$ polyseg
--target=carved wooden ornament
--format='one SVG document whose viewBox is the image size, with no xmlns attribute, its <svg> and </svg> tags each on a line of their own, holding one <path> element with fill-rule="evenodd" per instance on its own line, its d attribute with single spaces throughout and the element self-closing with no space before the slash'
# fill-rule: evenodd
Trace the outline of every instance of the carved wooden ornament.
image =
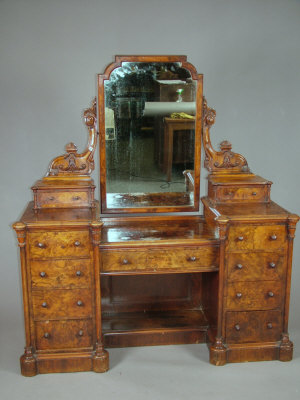
<svg viewBox="0 0 300 400">
<path fill-rule="evenodd" d="M 83 116 L 85 124 L 89 132 L 89 137 L 87 146 L 83 153 L 77 153 L 77 146 L 73 143 L 68 143 L 65 148 L 66 152 L 65 154 L 57 157 L 51 162 L 48 171 L 47 176 L 61 176 L 65 177 L 76 176 L 89 176 L 94 169 L 94 154 L 97 143 L 97 123 L 96 98 L 95 96 L 91 107 L 85 110 Z"/>
<path fill-rule="evenodd" d="M 205 154 L 205 158 L 204 165 L 206 169 L 212 173 L 222 173 L 226 174 L 235 173 L 249 173 L 250 171 L 245 157 L 240 154 L 231 151 L 232 146 L 230 142 L 224 140 L 220 145 L 221 151 L 216 151 L 213 147 L 211 143 L 210 136 L 210 127 L 214 124 L 216 115 L 216 111 L 213 109 L 208 107 L 206 100 L 204 97 L 203 106 L 203 143 Z"/>
</svg>

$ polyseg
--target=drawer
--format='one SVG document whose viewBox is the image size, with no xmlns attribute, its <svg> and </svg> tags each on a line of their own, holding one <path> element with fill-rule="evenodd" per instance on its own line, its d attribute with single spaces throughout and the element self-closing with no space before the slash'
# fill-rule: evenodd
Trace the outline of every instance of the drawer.
<svg viewBox="0 0 300 400">
<path fill-rule="evenodd" d="M 273 253 L 263 253 L 245 252 L 243 253 L 231 253 L 228 257 L 227 272 L 228 280 L 233 281 L 262 280 L 283 280 L 286 264 L 286 256 L 281 254 Z"/>
<path fill-rule="evenodd" d="M 282 329 L 282 317 L 280 311 L 273 310 L 271 311 L 260 311 L 238 312 L 226 312 L 226 343 L 236 343 L 257 342 L 261 342 L 265 341 L 272 342 L 280 340 Z"/>
<path fill-rule="evenodd" d="M 91 263 L 89 259 L 73 259 L 68 260 L 33 260 L 30 262 L 31 268 L 31 280 L 33 289 L 38 288 L 85 288 L 90 287 L 91 281 Z"/>
<path fill-rule="evenodd" d="M 251 187 L 245 187 L 227 186 L 225 187 L 217 187 L 215 197 L 217 201 L 222 202 L 238 202 L 242 201 L 253 202 L 269 202 L 268 189 L 266 186 L 262 187 L 263 186 Z"/>
<path fill-rule="evenodd" d="M 273 250 L 277 251 L 281 250 L 284 251 L 287 246 L 287 231 L 285 225 L 275 225 L 271 226 L 262 226 L 256 227 L 254 237 L 254 249 L 259 250 L 263 250 L 267 249 L 269 251 Z"/>
<path fill-rule="evenodd" d="M 206 269 L 217 270 L 219 264 L 218 260 L 219 254 L 219 247 L 200 247 L 186 248 L 178 250 L 174 249 L 163 250 L 159 249 L 144 251 L 125 250 L 123 251 L 102 251 L 102 272 L 125 271 L 133 271 L 137 270 L 154 271 L 173 270 L 184 269 L 184 271 L 193 270 L 191 271 Z"/>
<path fill-rule="evenodd" d="M 87 191 L 74 191 L 70 192 L 62 191 L 61 192 L 57 191 L 53 192 L 54 191 L 45 192 L 47 191 L 39 191 L 37 194 L 37 203 L 39 208 L 49 208 L 70 207 L 74 208 L 79 207 L 89 207 L 89 197 Z"/>
<path fill-rule="evenodd" d="M 270 225 L 254 226 L 250 225 L 246 226 L 239 226 L 234 225 L 229 228 L 228 239 L 228 251 L 243 250 L 264 250 L 285 251 L 286 247 L 287 240 L 286 227 L 283 225 Z"/>
<path fill-rule="evenodd" d="M 91 293 L 90 289 L 74 289 L 72 290 L 54 289 L 52 290 L 37 290 L 32 292 L 33 313 L 35 320 L 44 319 L 53 319 L 62 318 L 66 319 L 79 318 L 86 318 L 92 316 L 92 310 Z"/>
<path fill-rule="evenodd" d="M 40 232 L 35 232 L 29 233 L 29 257 L 32 259 L 48 258 L 71 257 L 86 257 L 90 255 L 90 242 L 89 231 L 54 231 L 48 232 L 42 231 Z"/>
<path fill-rule="evenodd" d="M 50 321 L 35 322 L 35 326 L 36 346 L 37 350 L 53 349 L 76 348 L 82 348 L 91 347 L 93 342 L 93 328 L 91 320 L 72 320 Z"/>
<path fill-rule="evenodd" d="M 227 302 L 226 300 L 227 309 L 234 310 L 255 310 L 274 309 L 281 306 L 282 291 L 281 287 L 282 283 L 278 281 L 262 281 L 258 282 L 229 282 L 227 290 Z"/>
</svg>

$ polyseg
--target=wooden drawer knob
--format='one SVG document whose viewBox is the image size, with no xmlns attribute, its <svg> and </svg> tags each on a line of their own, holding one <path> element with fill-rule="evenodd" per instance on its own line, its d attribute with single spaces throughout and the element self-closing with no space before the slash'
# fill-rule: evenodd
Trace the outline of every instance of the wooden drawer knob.
<svg viewBox="0 0 300 400">
<path fill-rule="evenodd" d="M 47 308 L 48 305 L 47 302 L 43 302 L 42 305 L 43 308 Z"/>
<path fill-rule="evenodd" d="M 242 236 L 240 236 L 236 239 L 238 239 L 238 241 L 244 241 L 244 237 Z"/>
<path fill-rule="evenodd" d="M 237 324 L 236 323 L 235 328 L 236 331 L 240 331 L 240 329 L 241 329 L 239 324 Z"/>
<path fill-rule="evenodd" d="M 274 293 L 271 291 L 269 291 L 268 294 L 269 297 L 274 297 Z"/>
<path fill-rule="evenodd" d="M 122 265 L 123 263 L 124 265 L 129 264 L 129 261 L 127 259 L 123 259 L 122 261 Z"/>
<path fill-rule="evenodd" d="M 37 246 L 40 248 L 45 248 L 45 244 L 44 244 L 40 242 L 38 242 Z"/>
<path fill-rule="evenodd" d="M 270 262 L 269 264 L 270 268 L 275 268 L 276 266 L 277 265 L 273 262 Z"/>
<path fill-rule="evenodd" d="M 49 339 L 50 338 L 50 334 L 47 332 L 44 334 L 44 338 Z"/>
<path fill-rule="evenodd" d="M 192 256 L 188 258 L 188 262 L 189 261 L 193 262 L 196 261 L 196 257 L 194 256 Z"/>
<path fill-rule="evenodd" d="M 82 305 L 83 307 L 83 302 L 80 300 L 77 301 L 77 306 L 81 307 Z"/>
<path fill-rule="evenodd" d="M 252 192 L 252 195 L 255 196 L 258 194 L 256 192 Z"/>
<path fill-rule="evenodd" d="M 75 196 L 74 195 L 73 200 L 76 201 L 80 200 L 80 196 Z"/>
<path fill-rule="evenodd" d="M 81 271 L 79 270 L 77 271 L 76 272 L 76 276 L 78 276 L 78 277 L 82 275 Z"/>
<path fill-rule="evenodd" d="M 238 292 L 236 295 L 236 296 L 239 300 L 242 296 L 242 293 Z"/>
<path fill-rule="evenodd" d="M 80 241 L 75 241 L 74 244 L 77 248 L 78 247 L 81 245 Z"/>
<path fill-rule="evenodd" d="M 268 322 L 270 323 L 267 323 L 267 327 L 268 329 L 272 329 L 273 327 L 272 323 Z"/>
<path fill-rule="evenodd" d="M 277 236 L 274 234 L 270 236 L 270 239 L 273 240 L 277 240 Z"/>
<path fill-rule="evenodd" d="M 243 265 L 241 264 L 237 264 L 236 267 L 237 269 L 241 270 L 243 267 Z"/>
<path fill-rule="evenodd" d="M 55 200 L 55 197 L 54 196 L 50 196 L 49 195 L 48 200 L 51 201 Z"/>
<path fill-rule="evenodd" d="M 84 333 L 83 330 L 79 330 L 78 332 L 78 336 L 81 336 L 82 337 Z"/>
<path fill-rule="evenodd" d="M 47 274 L 43 271 L 41 272 L 40 273 L 40 277 L 44 278 L 46 275 Z"/>
</svg>

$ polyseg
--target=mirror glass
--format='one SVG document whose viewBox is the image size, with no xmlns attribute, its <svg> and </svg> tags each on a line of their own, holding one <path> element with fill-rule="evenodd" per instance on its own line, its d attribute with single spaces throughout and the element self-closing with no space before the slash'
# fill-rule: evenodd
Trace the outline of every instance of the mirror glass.
<svg viewBox="0 0 300 400">
<path fill-rule="evenodd" d="M 139 62 L 123 62 L 121 66 L 113 70 L 109 79 L 104 81 L 105 111 L 106 177 L 106 198 L 107 208 L 186 206 L 194 206 L 194 193 L 187 181 L 187 171 L 194 171 L 195 133 L 196 93 L 196 82 L 191 78 L 191 74 L 188 70 L 181 67 L 181 63 L 175 62 L 166 63 L 158 62 L 145 63 Z"/>
</svg>

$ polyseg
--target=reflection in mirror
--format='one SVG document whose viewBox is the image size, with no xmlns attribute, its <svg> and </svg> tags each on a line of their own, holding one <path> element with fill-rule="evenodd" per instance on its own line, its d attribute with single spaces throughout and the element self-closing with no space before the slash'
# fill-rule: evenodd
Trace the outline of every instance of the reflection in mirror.
<svg viewBox="0 0 300 400">
<path fill-rule="evenodd" d="M 193 206 L 194 196 L 193 190 L 189 190 L 190 186 L 186 184 L 184 171 L 194 169 L 195 127 L 196 99 L 196 82 L 192 80 L 190 72 L 181 67 L 180 63 L 157 63 L 123 62 L 121 67 L 114 69 L 109 80 L 104 81 L 105 99 L 106 179 L 106 200 L 108 208 L 179 206 Z"/>
</svg>

